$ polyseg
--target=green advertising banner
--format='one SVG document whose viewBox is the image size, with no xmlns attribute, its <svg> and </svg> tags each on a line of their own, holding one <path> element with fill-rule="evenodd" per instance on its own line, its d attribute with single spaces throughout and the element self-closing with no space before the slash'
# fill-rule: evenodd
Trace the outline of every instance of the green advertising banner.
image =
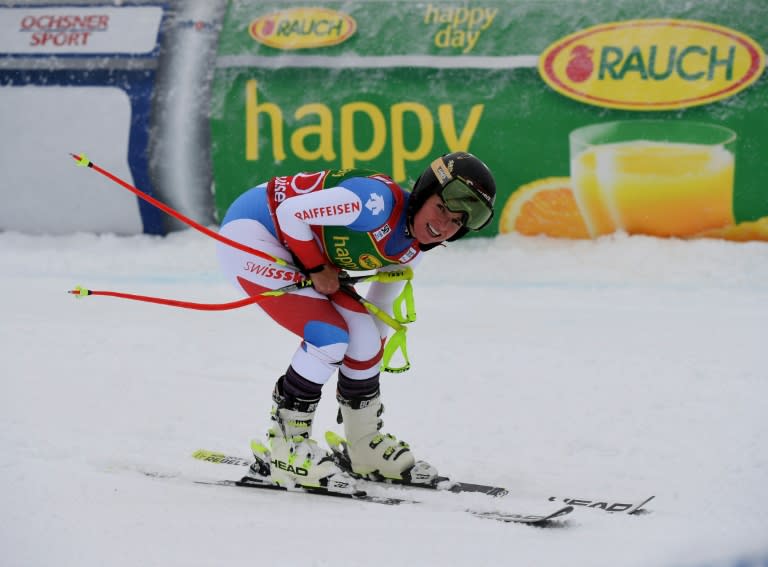
<svg viewBox="0 0 768 567">
<path fill-rule="evenodd" d="M 360 0 L 356 2 L 325 2 L 312 9 L 295 2 L 230 2 L 220 37 L 211 113 L 215 198 L 219 216 L 241 192 L 274 176 L 331 168 L 366 168 L 385 172 L 407 189 L 436 155 L 459 150 L 470 151 L 490 165 L 498 184 L 497 216 L 481 235 L 514 232 L 588 239 L 620 230 L 630 233 L 680 237 L 709 236 L 739 240 L 768 239 L 768 176 L 764 163 L 768 148 L 768 93 L 763 46 L 768 45 L 768 4 L 735 1 L 551 1 L 423 2 Z"/>
</svg>

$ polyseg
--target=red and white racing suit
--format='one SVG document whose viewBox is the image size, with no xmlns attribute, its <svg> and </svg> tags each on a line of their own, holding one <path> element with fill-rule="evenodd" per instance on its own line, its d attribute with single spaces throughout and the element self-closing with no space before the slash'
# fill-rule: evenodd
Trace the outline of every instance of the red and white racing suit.
<svg viewBox="0 0 768 567">
<path fill-rule="evenodd" d="M 275 178 L 247 191 L 235 200 L 222 221 L 220 233 L 226 237 L 286 261 L 289 267 L 257 257 L 223 244 L 218 245 L 218 254 L 223 271 L 237 288 L 252 296 L 285 286 L 304 278 L 297 264 L 308 270 L 328 263 L 349 272 L 396 269 L 405 264 L 415 266 L 422 254 L 417 243 L 407 232 L 406 210 L 409 194 L 385 175 L 359 170 L 325 171 Z M 383 345 L 390 328 L 373 316 L 357 301 L 341 291 L 328 297 L 308 288 L 282 296 L 266 298 L 257 303 L 273 320 L 303 339 L 290 362 L 293 369 L 307 380 L 322 386 L 338 368 L 345 377 L 355 381 L 378 377 Z M 367 299 L 389 313 L 404 283 L 370 283 Z"/>
</svg>

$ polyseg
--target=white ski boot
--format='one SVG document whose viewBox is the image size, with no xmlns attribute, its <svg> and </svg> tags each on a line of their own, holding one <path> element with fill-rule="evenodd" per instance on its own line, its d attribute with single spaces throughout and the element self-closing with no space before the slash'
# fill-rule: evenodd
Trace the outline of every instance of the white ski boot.
<svg viewBox="0 0 768 567">
<path fill-rule="evenodd" d="M 307 400 L 291 399 L 281 394 L 277 385 L 273 394 L 272 420 L 274 424 L 267 432 L 267 445 L 252 440 L 251 446 L 255 460 L 246 476 L 249 481 L 275 485 L 289 489 L 317 489 L 350 494 L 357 492 L 354 479 L 337 465 L 332 454 L 320 446 L 311 437 L 311 426 L 319 400 Z"/>
<path fill-rule="evenodd" d="M 354 476 L 375 481 L 383 481 L 406 484 L 416 484 L 434 486 L 442 479 L 433 466 L 423 461 L 416 462 L 408 444 L 390 434 L 380 433 L 383 423 L 380 417 L 384 410 L 378 391 L 368 397 L 350 400 L 337 395 L 340 406 L 339 411 L 339 418 L 344 425 L 346 440 L 331 432 L 326 433 L 326 439 L 343 468 L 349 470 Z"/>
</svg>

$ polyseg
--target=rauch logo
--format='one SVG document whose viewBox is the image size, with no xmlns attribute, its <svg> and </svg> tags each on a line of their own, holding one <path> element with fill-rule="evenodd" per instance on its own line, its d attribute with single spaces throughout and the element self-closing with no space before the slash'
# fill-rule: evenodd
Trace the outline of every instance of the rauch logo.
<svg viewBox="0 0 768 567">
<path fill-rule="evenodd" d="M 705 104 L 732 96 L 755 82 L 760 76 L 765 66 L 765 54 L 757 43 L 747 36 L 729 28 L 693 20 L 654 19 L 608 23 L 592 27 L 567 36 L 550 45 L 539 58 L 539 71 L 543 79 L 555 90 L 564 95 L 589 104 L 605 107 L 648 111 L 681 108 Z"/>
<path fill-rule="evenodd" d="M 249 24 L 249 33 L 257 41 L 272 48 L 287 50 L 313 48 L 333 45 L 341 43 L 353 35 L 356 29 L 356 21 L 348 15 L 325 8 L 294 8 L 263 15 Z"/>
</svg>

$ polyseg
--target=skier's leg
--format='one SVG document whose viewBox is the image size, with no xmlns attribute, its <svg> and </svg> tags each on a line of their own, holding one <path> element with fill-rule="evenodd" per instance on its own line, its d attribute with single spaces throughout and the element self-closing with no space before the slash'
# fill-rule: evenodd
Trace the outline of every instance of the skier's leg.
<svg viewBox="0 0 768 567">
<path fill-rule="evenodd" d="M 349 330 L 350 341 L 338 375 L 337 399 L 340 407 L 339 416 L 344 425 L 349 465 L 353 474 L 372 479 L 384 478 L 398 481 L 430 483 L 437 477 L 437 470 L 422 461 L 415 467 L 414 457 L 407 443 L 400 441 L 393 435 L 381 433 L 383 407 L 380 397 L 379 372 L 382 353 L 382 341 L 375 322 L 362 305 L 348 297 L 334 299 L 334 306 L 344 318 Z"/>
<path fill-rule="evenodd" d="M 324 383 L 331 377 L 343 360 L 348 344 L 347 325 L 327 297 L 309 288 L 279 297 L 266 298 L 257 304 L 276 322 L 303 339 L 296 351 L 284 376 L 279 378 L 273 390 L 272 426 L 268 429 L 268 444 L 252 443 L 255 458 L 250 477 L 284 485 L 325 486 L 332 490 L 351 491 L 353 483 L 332 461 L 330 453 L 319 447 L 311 437 L 311 426 Z M 219 253 L 224 270 L 238 287 L 252 296 L 289 284 L 302 278 L 298 271 L 231 249 L 220 248 Z M 230 222 L 222 228 L 222 233 L 229 237 L 290 261 L 290 256 L 263 225 L 253 220 L 243 219 Z"/>
</svg>

